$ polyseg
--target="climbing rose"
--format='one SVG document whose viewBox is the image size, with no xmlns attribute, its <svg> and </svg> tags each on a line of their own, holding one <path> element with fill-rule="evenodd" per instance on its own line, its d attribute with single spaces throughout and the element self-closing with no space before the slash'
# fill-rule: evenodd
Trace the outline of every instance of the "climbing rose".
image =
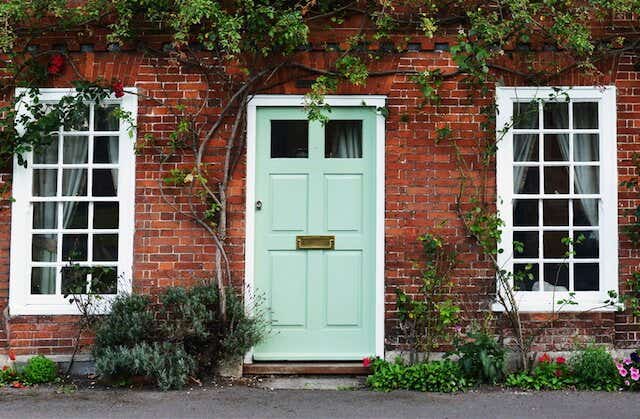
<svg viewBox="0 0 640 419">
<path fill-rule="evenodd" d="M 630 368 L 630 376 L 633 381 L 638 381 L 640 378 L 640 370 L 634 367 Z"/>
<path fill-rule="evenodd" d="M 63 55 L 59 54 L 54 54 L 50 59 L 48 66 L 48 73 L 52 75 L 56 75 L 61 74 L 63 70 L 65 65 L 65 58 Z"/>
<path fill-rule="evenodd" d="M 112 85 L 112 91 L 113 91 L 116 98 L 120 98 L 120 97 L 124 96 L 124 86 L 122 82 L 120 81 L 115 81 Z"/>
<path fill-rule="evenodd" d="M 551 358 L 548 354 L 544 354 L 539 358 L 539 362 L 544 363 L 546 363 L 551 362 Z"/>
<path fill-rule="evenodd" d="M 371 362 L 371 358 L 368 357 L 364 357 L 362 361 L 363 366 L 366 368 L 370 366 L 372 361 Z"/>
<path fill-rule="evenodd" d="M 556 358 L 556 362 L 559 364 L 563 364 L 567 361 L 566 360 L 564 357 L 560 356 L 561 357 Z"/>
</svg>

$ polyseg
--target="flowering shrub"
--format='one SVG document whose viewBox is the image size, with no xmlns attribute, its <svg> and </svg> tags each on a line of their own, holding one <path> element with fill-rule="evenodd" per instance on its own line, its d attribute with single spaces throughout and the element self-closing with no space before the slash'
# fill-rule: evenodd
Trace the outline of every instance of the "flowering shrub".
<svg viewBox="0 0 640 419">
<path fill-rule="evenodd" d="M 506 380 L 507 387 L 515 387 L 524 389 L 547 390 L 560 390 L 574 385 L 575 381 L 568 366 L 564 357 L 557 357 L 555 360 L 547 354 L 543 354 L 538 360 L 538 364 L 531 373 L 523 372 L 509 375 Z"/>
<path fill-rule="evenodd" d="M 58 367 L 55 362 L 41 355 L 39 355 L 29 359 L 25 367 L 20 369 L 4 365 L 0 371 L 0 386 L 4 386 L 9 385 L 14 388 L 24 388 L 30 385 L 51 382 L 56 380 L 58 376 Z M 10 358 L 13 362 L 16 358 L 10 354 Z"/>
<path fill-rule="evenodd" d="M 367 384 L 370 388 L 376 391 L 388 391 L 400 389 L 428 392 L 452 392 L 461 391 L 470 386 L 470 382 L 465 377 L 458 363 L 449 360 L 425 362 L 410 365 L 406 365 L 400 357 L 393 363 L 375 357 L 370 363 L 373 374 L 368 377 Z"/>
<path fill-rule="evenodd" d="M 633 390 L 640 390 L 640 354 L 636 351 L 631 353 L 630 357 L 616 363 L 617 372 L 623 380 L 624 386 L 626 389 Z"/>
</svg>

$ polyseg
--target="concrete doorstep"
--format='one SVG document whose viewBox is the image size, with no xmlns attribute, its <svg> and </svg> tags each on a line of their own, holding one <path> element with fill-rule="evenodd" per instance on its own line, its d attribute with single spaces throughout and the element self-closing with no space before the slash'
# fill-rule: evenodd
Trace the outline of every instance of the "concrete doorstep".
<svg viewBox="0 0 640 419">
<path fill-rule="evenodd" d="M 269 376 L 267 377 L 260 377 L 256 379 L 256 387 L 272 390 L 341 390 L 345 391 L 357 390 L 365 388 L 366 377 L 332 376 Z"/>
</svg>

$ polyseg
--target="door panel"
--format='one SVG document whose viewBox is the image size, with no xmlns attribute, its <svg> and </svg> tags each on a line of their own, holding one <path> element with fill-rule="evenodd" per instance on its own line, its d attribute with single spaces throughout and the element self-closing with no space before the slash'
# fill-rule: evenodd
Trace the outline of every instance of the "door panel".
<svg viewBox="0 0 640 419">
<path fill-rule="evenodd" d="M 259 108 L 256 114 L 256 199 L 263 204 L 255 213 L 255 284 L 258 295 L 264 296 L 273 331 L 265 341 L 254 349 L 254 360 L 352 360 L 375 354 L 375 108 L 333 108 L 329 115 L 331 120 L 327 125 L 307 120 L 304 108 Z M 296 250 L 297 235 L 334 235 L 335 250 Z"/>
</svg>

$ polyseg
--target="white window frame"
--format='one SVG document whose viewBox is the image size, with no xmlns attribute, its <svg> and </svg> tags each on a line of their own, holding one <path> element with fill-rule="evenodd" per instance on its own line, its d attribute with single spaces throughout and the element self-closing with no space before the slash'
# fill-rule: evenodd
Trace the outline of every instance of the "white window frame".
<svg viewBox="0 0 640 419">
<path fill-rule="evenodd" d="M 618 204 L 616 109 L 616 90 L 614 86 L 582 86 L 578 87 L 559 87 L 562 93 L 559 97 L 552 87 L 497 87 L 496 92 L 496 100 L 498 112 L 496 120 L 498 143 L 496 174 L 497 184 L 497 206 L 499 213 L 505 223 L 499 248 L 505 250 L 497 256 L 498 264 L 509 272 L 513 271 L 513 254 L 512 250 L 513 230 L 512 209 L 513 195 L 513 130 L 509 129 L 502 137 L 500 130 L 510 125 L 512 121 L 514 102 L 548 99 L 553 96 L 561 100 L 567 97 L 572 101 L 594 101 L 599 103 L 599 123 L 598 127 L 600 164 L 599 227 L 600 250 L 599 257 L 599 291 L 575 291 L 576 305 L 565 305 L 561 308 L 557 305 L 558 300 L 569 297 L 569 292 L 533 291 L 516 291 L 515 296 L 519 310 L 524 312 L 577 311 L 603 311 L 616 310 L 613 306 L 603 307 L 603 303 L 608 297 L 608 290 L 618 291 Z M 504 311 L 504 307 L 497 302 L 493 306 L 494 311 Z M 527 198 L 538 199 L 543 195 L 528 195 Z M 569 119 L 572 128 L 572 116 L 570 112 Z M 568 199 L 574 195 L 565 195 Z M 540 261 L 544 258 L 539 254 Z"/>
<path fill-rule="evenodd" d="M 73 315 L 80 314 L 77 305 L 70 302 L 61 295 L 34 295 L 30 294 L 32 218 L 32 152 L 25 153 L 27 168 L 20 166 L 14 158 L 13 179 L 13 199 L 11 221 L 10 272 L 9 295 L 9 315 Z M 135 126 L 132 136 L 130 127 L 125 123 L 121 123 L 119 134 L 119 153 L 118 190 L 116 199 L 119 203 L 118 258 L 118 293 L 131 292 L 135 203 Z M 119 104 L 122 110 L 131 114 L 135 121 L 137 114 L 137 90 L 133 88 L 126 88 L 127 93 L 119 99 L 112 95 L 104 100 L 104 104 Z M 63 88 L 42 88 L 38 99 L 42 102 L 58 103 L 63 97 L 77 94 L 75 89 Z M 105 295 L 99 302 L 98 312 L 107 311 L 115 295 Z M 25 106 L 32 99 L 25 94 L 22 100 L 15 105 L 19 115 L 26 112 Z M 16 90 L 16 98 L 27 90 L 20 88 Z M 89 129 L 93 136 L 93 126 L 91 117 Z M 20 134 L 25 128 L 18 124 L 17 129 Z M 90 156 L 88 164 L 92 165 Z"/>
</svg>

